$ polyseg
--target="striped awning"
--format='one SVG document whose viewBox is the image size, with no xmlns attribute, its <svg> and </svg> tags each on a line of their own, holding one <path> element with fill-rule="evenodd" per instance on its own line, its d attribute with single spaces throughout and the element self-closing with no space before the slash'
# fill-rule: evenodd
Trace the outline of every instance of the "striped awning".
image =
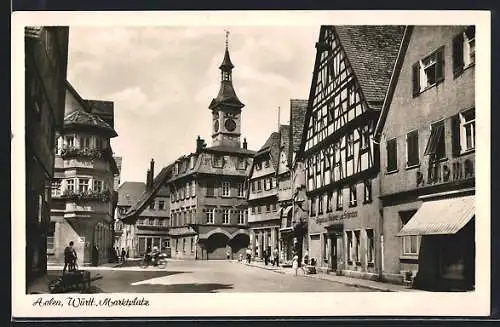
<svg viewBox="0 0 500 327">
<path fill-rule="evenodd" d="M 397 236 L 424 235 L 451 234 L 455 234 L 467 224 L 475 216 L 475 195 L 467 196 L 452 198 L 435 200 L 423 202 L 422 206 L 401 230 Z"/>
</svg>

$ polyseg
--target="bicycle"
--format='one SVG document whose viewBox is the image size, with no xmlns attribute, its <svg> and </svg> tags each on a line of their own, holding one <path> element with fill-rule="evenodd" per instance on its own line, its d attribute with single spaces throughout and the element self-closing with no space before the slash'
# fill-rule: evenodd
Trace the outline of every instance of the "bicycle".
<svg viewBox="0 0 500 327">
<path fill-rule="evenodd" d="M 167 262 L 167 258 L 166 254 L 162 253 L 160 253 L 155 261 L 149 254 L 145 254 L 142 261 L 141 262 L 141 268 L 146 268 L 150 265 L 152 265 L 161 269 L 165 269 Z"/>
</svg>

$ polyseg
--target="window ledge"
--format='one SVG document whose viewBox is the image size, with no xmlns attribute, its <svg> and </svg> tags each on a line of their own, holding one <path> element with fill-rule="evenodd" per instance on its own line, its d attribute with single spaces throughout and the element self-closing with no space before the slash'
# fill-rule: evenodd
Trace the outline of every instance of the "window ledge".
<svg viewBox="0 0 500 327">
<path fill-rule="evenodd" d="M 475 147 L 461 152 L 460 152 L 459 156 L 464 156 L 475 152 Z"/>
<path fill-rule="evenodd" d="M 409 254 L 403 254 L 405 255 L 400 255 L 400 257 L 398 258 L 405 260 L 413 260 L 418 261 L 418 254 L 413 255 Z"/>
<path fill-rule="evenodd" d="M 396 170 L 386 171 L 385 175 L 389 175 L 394 174 L 399 172 L 399 171 L 397 168 Z"/>
<path fill-rule="evenodd" d="M 409 166 L 405 166 L 407 167 L 404 169 L 409 170 L 413 169 L 418 168 L 420 167 L 420 163 L 417 164 Z"/>
</svg>

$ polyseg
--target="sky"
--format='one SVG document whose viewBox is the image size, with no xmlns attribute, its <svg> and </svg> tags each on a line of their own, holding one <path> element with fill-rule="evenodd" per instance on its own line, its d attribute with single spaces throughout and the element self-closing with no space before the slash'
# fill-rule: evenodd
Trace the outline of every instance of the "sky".
<svg viewBox="0 0 500 327">
<path fill-rule="evenodd" d="M 246 105 L 242 110 L 242 139 L 246 136 L 249 149 L 257 150 L 263 145 L 270 134 L 278 129 L 278 110 L 281 124 L 288 124 L 290 99 L 308 99 L 315 55 L 315 45 L 320 28 L 308 26 L 292 27 L 134 27 L 70 27 L 68 70 L 68 80 L 84 99 L 114 101 L 115 126 L 118 136 L 111 141 L 115 156 L 122 156 L 121 181 L 144 181 L 151 158 L 155 159 L 155 175 L 165 166 L 181 156 L 195 151 L 196 139 L 199 134 L 211 146 L 211 115 L 208 105 L 218 92 L 220 84 L 220 72 L 218 68 L 223 59 L 225 44 L 225 30 L 229 31 L 229 49 L 233 68 L 233 83 L 237 96 Z"/>
</svg>

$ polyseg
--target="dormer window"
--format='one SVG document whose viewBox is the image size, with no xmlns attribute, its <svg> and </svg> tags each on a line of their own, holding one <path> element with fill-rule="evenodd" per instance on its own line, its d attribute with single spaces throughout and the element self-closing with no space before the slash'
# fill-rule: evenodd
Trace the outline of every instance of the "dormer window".
<svg viewBox="0 0 500 327">
<path fill-rule="evenodd" d="M 216 155 L 214 155 L 213 160 L 213 166 L 215 167 L 222 168 L 223 166 L 223 160 L 222 156 Z"/>
</svg>

